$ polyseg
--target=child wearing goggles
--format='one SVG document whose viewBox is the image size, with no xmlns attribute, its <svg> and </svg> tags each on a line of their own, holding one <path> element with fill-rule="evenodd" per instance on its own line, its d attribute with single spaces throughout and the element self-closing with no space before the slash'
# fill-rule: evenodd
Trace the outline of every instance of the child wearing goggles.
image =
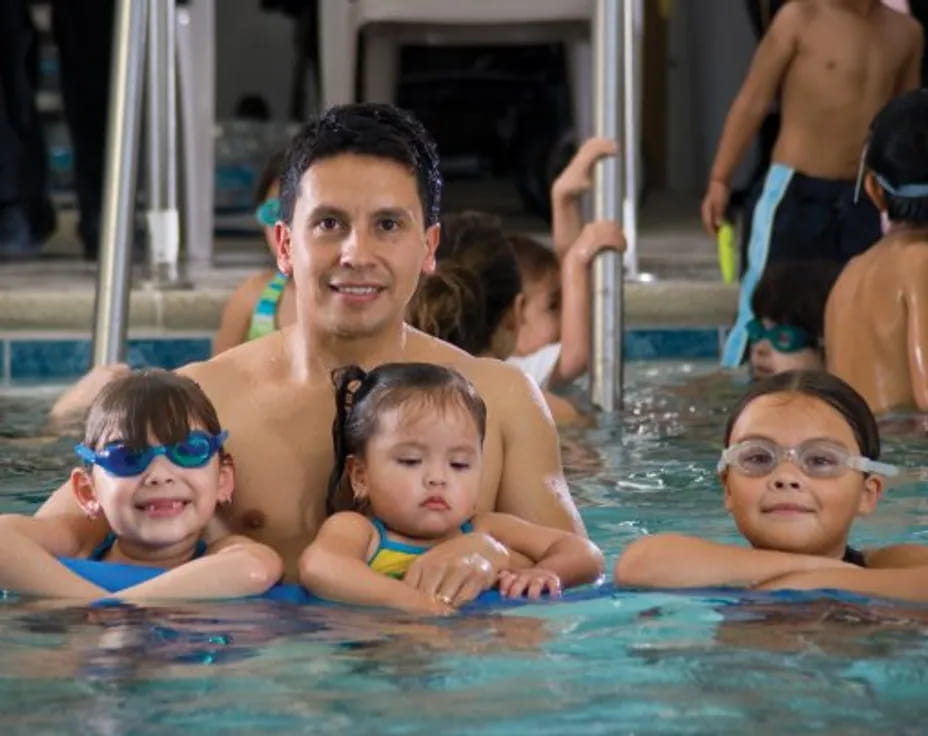
<svg viewBox="0 0 928 736">
<path fill-rule="evenodd" d="M 392 607 L 418 613 L 445 614 L 496 584 L 504 596 L 536 598 L 546 592 L 556 596 L 563 586 L 592 582 L 602 573 L 602 555 L 596 546 L 579 535 L 531 523 L 508 514 L 477 512 L 487 408 L 471 383 L 452 369 L 425 363 L 386 363 L 367 373 L 355 365 L 336 372 L 336 416 L 333 426 L 336 465 L 330 480 L 326 509 L 330 515 L 300 559 L 300 581 L 316 595 L 341 602 Z M 435 545 L 472 532 L 486 534 L 498 541 L 497 575 L 488 563 L 483 583 L 453 579 L 423 581 L 420 560 Z M 525 565 L 511 563 L 516 552 Z"/>
<path fill-rule="evenodd" d="M 271 333 L 296 321 L 294 290 L 289 277 L 275 268 L 268 268 L 248 278 L 240 284 L 229 298 L 223 310 L 220 326 L 213 341 L 213 355 L 245 342 Z M 257 186 L 255 217 L 262 230 L 266 245 L 272 256 L 276 259 L 275 225 L 280 218 L 279 181 L 284 157 L 282 152 L 276 154 L 269 160 Z"/>
<path fill-rule="evenodd" d="M 824 366 L 824 354 L 822 347 L 824 336 L 824 316 L 828 295 L 841 270 L 841 263 L 825 260 L 775 262 L 767 267 L 752 296 L 751 307 L 754 317 L 746 326 L 751 377 L 757 380 L 788 370 L 822 370 Z"/>
<path fill-rule="evenodd" d="M 615 580 L 619 584 L 654 587 L 692 587 L 721 585 L 762 589 L 840 588 L 865 594 L 928 601 L 928 546 L 905 544 L 870 550 L 857 550 L 847 543 L 854 517 L 872 513 L 883 491 L 886 478 L 899 472 L 894 466 L 879 461 L 880 441 L 876 422 L 864 399 L 843 381 L 825 372 L 789 371 L 755 384 L 731 412 L 725 432 L 725 446 L 717 466 L 723 488 L 724 504 L 750 548 L 673 534 L 657 534 L 638 539 L 625 550 L 615 565 Z"/>
<path fill-rule="evenodd" d="M 283 563 L 274 551 L 249 539 L 208 530 L 218 506 L 230 502 L 235 478 L 231 458 L 222 447 L 228 433 L 221 429 L 213 405 L 195 382 L 188 378 L 162 370 L 132 373 L 111 382 L 102 389 L 88 412 L 84 440 L 74 448 L 83 465 L 71 471 L 71 487 L 86 516 L 97 521 L 95 537 L 82 540 L 53 518 L 0 516 L 0 587 L 30 594 L 91 599 L 105 597 L 110 592 L 125 600 L 180 598 L 225 598 L 262 593 L 280 578 Z M 72 571 L 57 559 L 77 557 L 164 569 L 163 574 L 119 591 L 108 591 Z"/>
</svg>

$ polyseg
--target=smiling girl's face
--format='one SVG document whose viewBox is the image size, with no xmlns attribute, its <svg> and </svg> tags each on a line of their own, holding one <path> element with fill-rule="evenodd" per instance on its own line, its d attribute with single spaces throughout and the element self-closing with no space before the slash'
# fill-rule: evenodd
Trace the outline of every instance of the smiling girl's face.
<svg viewBox="0 0 928 736">
<path fill-rule="evenodd" d="M 769 474 L 759 477 L 747 476 L 735 466 L 730 466 L 722 472 L 725 508 L 731 513 L 740 532 L 754 547 L 759 548 L 841 558 L 844 553 L 850 528 L 856 516 L 868 514 L 873 510 L 882 492 L 883 478 L 849 469 L 833 478 L 809 477 L 789 458 L 785 457 Z M 751 439 L 762 439 L 774 442 L 782 448 L 794 448 L 812 440 L 825 440 L 844 449 L 851 455 L 860 455 L 861 451 L 851 427 L 838 411 L 820 399 L 798 393 L 785 392 L 762 395 L 750 402 L 739 415 L 732 428 L 729 446 Z"/>
</svg>

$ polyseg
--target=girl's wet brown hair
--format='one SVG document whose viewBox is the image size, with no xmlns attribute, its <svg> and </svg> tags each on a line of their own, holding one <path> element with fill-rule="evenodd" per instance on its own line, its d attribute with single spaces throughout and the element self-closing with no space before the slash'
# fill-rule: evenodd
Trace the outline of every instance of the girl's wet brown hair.
<svg viewBox="0 0 928 736">
<path fill-rule="evenodd" d="M 794 370 L 780 373 L 754 384 L 731 410 L 724 432 L 724 446 L 728 447 L 734 425 L 740 415 L 752 401 L 762 396 L 777 394 L 798 394 L 818 399 L 832 407 L 842 415 L 853 432 L 862 456 L 877 461 L 880 455 L 880 439 L 877 423 L 872 412 L 864 399 L 849 385 L 835 376 L 823 371 L 810 371 Z"/>
<path fill-rule="evenodd" d="M 553 274 L 560 275 L 560 264 L 556 254 L 537 240 L 525 235 L 512 233 L 508 235 L 507 239 L 514 253 L 524 282 L 534 283 Z"/>
<path fill-rule="evenodd" d="M 460 408 L 472 416 L 476 424 L 481 446 L 486 432 L 486 405 L 470 381 L 453 369 L 435 364 L 410 362 L 384 364 L 368 372 L 354 364 L 333 371 L 332 378 L 335 388 L 336 413 L 332 428 L 335 463 L 329 482 L 326 500 L 326 512 L 330 515 L 341 508 L 353 506 L 342 502 L 343 478 L 348 455 L 363 457 L 367 444 L 379 429 L 379 417 L 386 411 L 407 405 L 420 409 L 441 408 Z"/>
<path fill-rule="evenodd" d="M 407 322 L 412 326 L 475 355 L 481 354 L 487 350 L 492 342 L 493 332 L 486 317 L 486 303 L 483 286 L 475 273 L 466 267 L 447 262 L 440 265 L 436 271 L 422 280 L 407 308 Z"/>
<path fill-rule="evenodd" d="M 130 373 L 111 382 L 102 389 L 89 408 L 85 422 L 84 443 L 88 448 L 99 450 L 102 442 L 121 441 L 131 449 L 142 449 L 150 445 L 150 434 L 161 444 L 171 444 L 185 440 L 193 428 L 201 428 L 214 435 L 222 430 L 215 408 L 198 384 L 190 378 L 160 369 L 152 369 Z"/>
</svg>

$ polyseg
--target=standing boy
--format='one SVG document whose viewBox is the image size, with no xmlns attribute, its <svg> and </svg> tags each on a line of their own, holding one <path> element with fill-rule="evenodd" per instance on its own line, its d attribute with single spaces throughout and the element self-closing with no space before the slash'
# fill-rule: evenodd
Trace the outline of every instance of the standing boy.
<svg viewBox="0 0 928 736">
<path fill-rule="evenodd" d="M 747 267 L 742 282 L 738 316 L 724 349 L 722 364 L 734 367 L 741 362 L 747 342 L 745 327 L 752 317 L 749 299 L 768 261 L 828 258 L 844 262 L 865 249 L 880 236 L 878 213 L 868 201 L 855 202 L 854 183 L 858 162 L 871 120 L 892 97 L 918 86 L 922 44 L 921 29 L 913 19 L 886 7 L 878 0 L 792 0 L 781 8 L 759 46 L 745 80 L 729 112 L 702 205 L 702 219 L 709 234 L 716 234 L 728 203 L 730 178 L 779 90 L 782 122 L 763 190 L 754 212 Z"/>
</svg>

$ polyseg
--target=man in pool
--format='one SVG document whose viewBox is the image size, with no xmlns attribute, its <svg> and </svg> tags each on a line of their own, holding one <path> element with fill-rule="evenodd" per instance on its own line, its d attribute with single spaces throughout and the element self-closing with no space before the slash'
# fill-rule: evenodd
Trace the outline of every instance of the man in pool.
<svg viewBox="0 0 928 736">
<path fill-rule="evenodd" d="M 892 101 L 874 120 L 866 158 L 865 190 L 888 223 L 888 230 L 881 241 L 846 265 L 827 300 L 825 319 L 826 361 L 829 370 L 856 388 L 876 414 L 909 409 L 928 410 L 928 136 L 928 90 L 916 90 Z"/>
<path fill-rule="evenodd" d="M 275 227 L 279 269 L 293 279 L 297 297 L 297 324 L 180 370 L 203 386 L 229 433 L 227 445 L 236 465 L 236 494 L 224 517 L 230 529 L 274 547 L 282 555 L 289 578 L 294 579 L 297 559 L 325 518 L 324 499 L 333 461 L 331 426 L 335 411 L 331 370 L 354 362 L 368 369 L 385 362 L 420 361 L 449 365 L 471 379 L 489 406 L 478 511 L 504 511 L 540 524 L 583 533 L 583 527 L 562 473 L 557 435 L 541 394 L 519 369 L 496 360 L 476 358 L 405 325 L 404 313 L 422 272 L 432 271 L 439 237 L 438 213 L 441 186 L 436 148 L 419 122 L 389 105 L 359 104 L 334 108 L 309 123 L 289 144 L 281 181 L 281 218 Z M 459 591 L 472 588 L 476 577 L 484 589 L 495 583 L 496 571 L 510 563 L 508 553 L 489 537 L 471 533 L 436 547 L 413 566 L 405 579 L 422 591 L 460 603 Z M 102 538 L 106 531 L 84 517 L 69 492 L 59 489 L 38 512 L 38 516 L 65 516 L 78 534 Z"/>
</svg>

